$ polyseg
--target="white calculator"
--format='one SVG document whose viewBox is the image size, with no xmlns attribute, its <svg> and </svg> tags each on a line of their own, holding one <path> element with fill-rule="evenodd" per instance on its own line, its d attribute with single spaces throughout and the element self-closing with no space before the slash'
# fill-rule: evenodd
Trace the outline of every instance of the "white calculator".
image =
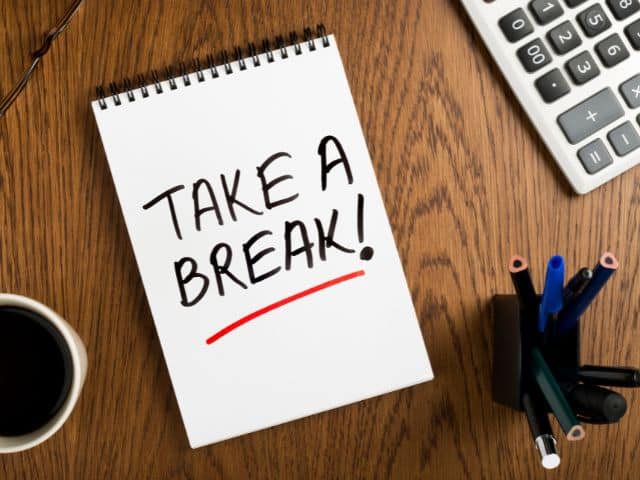
<svg viewBox="0 0 640 480">
<path fill-rule="evenodd" d="M 640 163 L 640 0 L 461 0 L 490 52 L 562 171 L 576 192 L 584 194 Z"/>
</svg>

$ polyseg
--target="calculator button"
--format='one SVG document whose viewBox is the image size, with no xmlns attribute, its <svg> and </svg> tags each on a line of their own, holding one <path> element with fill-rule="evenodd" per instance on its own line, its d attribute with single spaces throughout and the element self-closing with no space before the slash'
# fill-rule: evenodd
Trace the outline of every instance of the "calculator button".
<svg viewBox="0 0 640 480">
<path fill-rule="evenodd" d="M 527 72 L 534 72 L 551 62 L 551 57 L 549 51 L 543 43 L 541 39 L 535 39 L 535 40 L 525 45 L 518 50 L 517 54 L 522 64 Z"/>
<path fill-rule="evenodd" d="M 640 20 L 638 20 L 629 25 L 625 30 L 625 32 L 629 40 L 634 49 L 640 50 Z"/>
<path fill-rule="evenodd" d="M 556 53 L 562 55 L 576 48 L 582 44 L 582 41 L 573 25 L 572 25 L 570 21 L 566 21 L 549 31 L 548 37 L 549 41 Z"/>
<path fill-rule="evenodd" d="M 628 154 L 640 147 L 640 136 L 630 121 L 625 123 L 611 131 L 607 136 L 610 143 L 615 151 L 620 157 Z"/>
<path fill-rule="evenodd" d="M 534 0 L 530 3 L 529 7 L 538 23 L 542 25 L 546 25 L 563 14 L 564 12 L 558 0 Z"/>
<path fill-rule="evenodd" d="M 585 3 L 586 0 L 565 0 L 565 2 L 568 6 L 573 8 L 582 4 Z"/>
<path fill-rule="evenodd" d="M 616 19 L 623 20 L 627 18 L 639 10 L 640 10 L 640 0 L 607 0 L 607 2 Z"/>
<path fill-rule="evenodd" d="M 546 103 L 550 103 L 565 95 L 570 92 L 570 88 L 568 82 L 567 82 L 559 69 L 554 69 L 536 80 L 535 85 L 542 98 Z"/>
<path fill-rule="evenodd" d="M 600 70 L 592 56 L 587 50 L 567 62 L 566 67 L 573 81 L 578 85 L 582 85 L 600 74 Z"/>
<path fill-rule="evenodd" d="M 558 118 L 558 122 L 570 143 L 575 144 L 585 139 L 594 133 L 608 125 L 624 115 L 623 109 L 610 88 L 606 88 L 562 114 Z"/>
<path fill-rule="evenodd" d="M 605 145 L 602 140 L 599 139 L 587 145 L 578 151 L 578 156 L 586 171 L 590 174 L 594 174 L 601 170 L 612 163 L 612 159 Z"/>
<path fill-rule="evenodd" d="M 616 65 L 629 57 L 629 53 L 618 34 L 614 34 L 597 44 L 595 48 L 597 53 L 605 67 L 612 67 Z"/>
<path fill-rule="evenodd" d="M 598 3 L 581 12 L 577 17 L 578 21 L 585 33 L 589 37 L 593 37 L 607 30 L 611 25 L 610 21 L 603 9 Z"/>
<path fill-rule="evenodd" d="M 636 75 L 622 84 L 620 86 L 620 91 L 625 101 L 630 108 L 636 108 L 640 107 L 640 75 Z"/>
<path fill-rule="evenodd" d="M 519 8 L 506 15 L 499 20 L 499 25 L 505 36 L 511 43 L 516 42 L 533 32 L 533 27 L 524 10 L 525 9 Z"/>
</svg>

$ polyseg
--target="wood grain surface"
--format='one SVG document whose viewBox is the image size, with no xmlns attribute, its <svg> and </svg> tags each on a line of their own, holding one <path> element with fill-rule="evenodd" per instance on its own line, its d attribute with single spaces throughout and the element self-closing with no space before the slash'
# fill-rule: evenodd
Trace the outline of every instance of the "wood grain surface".
<svg viewBox="0 0 640 480">
<path fill-rule="evenodd" d="M 583 330 L 583 361 L 592 363 L 640 365 L 638 312 L 640 308 L 640 170 L 631 171 L 583 198 L 573 195 L 499 74 L 459 3 L 450 0 L 328 1 L 88 0 L 48 55 L 27 88 L 0 123 L 0 290 L 35 297 L 64 315 L 87 343 L 90 363 L 85 387 L 73 416 L 51 440 L 25 453 L 0 456 L 0 479 L 339 479 L 380 478 L 409 479 L 636 478 L 640 457 L 640 395 L 628 392 L 629 413 L 619 425 L 588 428 L 586 441 L 560 445 L 562 466 L 549 474 L 540 467 L 523 416 L 492 403 L 490 392 L 491 343 L 490 300 L 494 293 L 512 291 L 505 263 L 512 252 L 530 257 L 539 286 L 545 261 L 552 253 L 564 254 L 570 270 L 595 262 L 605 248 L 617 252 L 622 267 L 586 317 Z M 189 448 L 90 107 L 97 85 L 294 30 L 323 21 L 337 38 L 436 375 L 432 382 L 204 448 Z M 64 12 L 70 0 L 0 0 L 0 92 L 6 92 L 20 75 L 43 35 Z"/>
</svg>

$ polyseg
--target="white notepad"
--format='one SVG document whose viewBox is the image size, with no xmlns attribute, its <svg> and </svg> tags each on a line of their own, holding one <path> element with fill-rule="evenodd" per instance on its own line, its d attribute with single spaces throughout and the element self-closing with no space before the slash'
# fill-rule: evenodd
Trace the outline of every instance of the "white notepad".
<svg viewBox="0 0 640 480">
<path fill-rule="evenodd" d="M 321 37 L 196 72 L 101 98 L 92 105 L 191 447 L 198 447 L 430 380 L 432 371 L 334 36 Z"/>
</svg>

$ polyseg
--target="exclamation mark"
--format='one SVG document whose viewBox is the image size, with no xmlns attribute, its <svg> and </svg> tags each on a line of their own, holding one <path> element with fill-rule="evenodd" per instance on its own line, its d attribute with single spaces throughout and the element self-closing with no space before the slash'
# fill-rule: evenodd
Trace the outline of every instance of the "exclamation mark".
<svg viewBox="0 0 640 480">
<path fill-rule="evenodd" d="M 358 240 L 360 243 L 364 243 L 364 197 L 362 194 L 358 194 L 357 207 L 357 220 Z M 360 252 L 360 259 L 367 261 L 373 257 L 374 253 L 374 249 L 369 246 L 364 246 Z"/>
</svg>

